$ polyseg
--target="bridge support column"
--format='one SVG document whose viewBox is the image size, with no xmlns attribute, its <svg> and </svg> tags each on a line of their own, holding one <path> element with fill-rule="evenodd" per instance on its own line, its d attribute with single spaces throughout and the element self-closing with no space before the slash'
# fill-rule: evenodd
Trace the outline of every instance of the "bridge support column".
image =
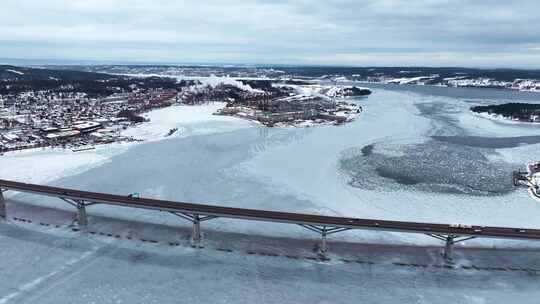
<svg viewBox="0 0 540 304">
<path fill-rule="evenodd" d="M 5 199 L 3 193 L 7 190 L 1 189 L 0 190 L 0 220 L 6 220 L 7 218 L 7 213 Z"/>
<path fill-rule="evenodd" d="M 59 198 L 77 209 L 77 221 L 78 225 L 82 227 L 86 227 L 88 223 L 86 208 L 87 207 L 95 204 L 97 203 L 89 203 L 82 200 L 76 199 L 69 199 L 61 197 Z"/>
<path fill-rule="evenodd" d="M 194 215 L 193 220 L 193 224 L 191 241 L 192 245 L 199 245 L 201 241 L 200 219 L 199 215 Z"/>
<path fill-rule="evenodd" d="M 202 240 L 200 224 L 201 222 L 217 218 L 216 216 L 202 216 L 199 214 L 194 214 L 175 212 L 170 212 L 170 213 L 188 221 L 190 221 L 193 225 L 191 237 L 190 242 L 192 247 L 199 248 L 204 248 L 201 244 Z"/>
<path fill-rule="evenodd" d="M 320 253 L 325 256 L 328 250 L 327 241 L 327 229 L 325 225 L 321 231 L 321 240 Z"/>
<path fill-rule="evenodd" d="M 86 205 L 83 203 L 85 202 L 77 202 L 77 208 L 78 212 L 77 219 L 79 226 L 87 226 L 88 221 L 87 220 Z"/>
<path fill-rule="evenodd" d="M 465 236 L 451 235 L 431 234 L 427 234 L 428 236 L 441 240 L 445 242 L 445 246 L 442 255 L 445 261 L 451 263 L 453 260 L 454 245 L 457 243 L 465 241 L 476 238 L 476 236 Z"/>
<path fill-rule="evenodd" d="M 452 261 L 453 257 L 453 250 L 454 238 L 450 236 L 447 236 L 446 238 L 446 242 L 444 251 L 443 255 L 444 259 L 448 261 Z"/>
<path fill-rule="evenodd" d="M 311 225 L 301 224 L 299 224 L 300 226 L 309 230 L 320 234 L 321 236 L 321 242 L 319 247 L 318 250 L 319 255 L 325 258 L 328 252 L 327 235 L 345 231 L 350 229 L 351 228 L 332 227 Z"/>
</svg>

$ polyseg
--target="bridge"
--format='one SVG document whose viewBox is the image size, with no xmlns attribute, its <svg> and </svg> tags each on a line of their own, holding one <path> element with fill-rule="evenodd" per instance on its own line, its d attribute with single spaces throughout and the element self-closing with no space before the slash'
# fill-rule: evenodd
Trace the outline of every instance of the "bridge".
<svg viewBox="0 0 540 304">
<path fill-rule="evenodd" d="M 110 194 L 18 182 L 14 181 L 0 180 L 0 218 L 7 218 L 6 202 L 3 193 L 7 191 L 14 191 L 58 198 L 77 209 L 77 221 L 80 227 L 84 228 L 87 224 L 87 207 L 97 204 L 103 204 L 168 212 L 180 218 L 191 222 L 193 226 L 191 240 L 193 246 L 199 247 L 201 239 L 201 222 L 219 218 L 226 218 L 255 221 L 273 222 L 297 225 L 321 235 L 320 254 L 325 255 L 327 251 L 327 236 L 333 234 L 353 229 L 413 233 L 423 234 L 440 240 L 445 243 L 443 254 L 446 260 L 452 260 L 453 245 L 459 242 L 481 237 L 486 238 L 498 238 L 528 240 L 540 240 L 540 229 L 532 229 L 453 224 L 429 223 L 341 217 L 240 208 L 226 207 L 214 205 L 172 201 Z"/>
</svg>

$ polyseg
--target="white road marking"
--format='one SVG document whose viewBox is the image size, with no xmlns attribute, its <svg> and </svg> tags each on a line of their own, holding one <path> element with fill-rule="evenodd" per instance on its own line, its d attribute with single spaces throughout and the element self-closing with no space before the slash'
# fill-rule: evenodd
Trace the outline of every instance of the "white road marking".
<svg viewBox="0 0 540 304">
<path fill-rule="evenodd" d="M 44 281 L 66 270 L 72 266 L 85 259 L 95 253 L 97 249 L 96 250 L 86 251 L 80 256 L 76 258 L 70 260 L 60 267 L 49 273 L 43 276 L 37 278 L 19 287 L 18 290 L 4 297 L 0 298 L 0 304 L 6 304 L 20 295 L 33 289 L 38 285 Z"/>
</svg>

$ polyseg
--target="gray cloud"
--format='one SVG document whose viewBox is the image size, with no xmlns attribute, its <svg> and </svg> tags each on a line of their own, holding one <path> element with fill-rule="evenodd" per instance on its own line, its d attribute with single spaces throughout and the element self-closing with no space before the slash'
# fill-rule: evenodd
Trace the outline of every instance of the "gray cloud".
<svg viewBox="0 0 540 304">
<path fill-rule="evenodd" d="M 536 0 L 510 1 L 421 0 L 414 1 L 380 0 L 364 1 L 342 0 L 309 1 L 305 0 L 253 1 L 235 1 L 95 0 L 3 0 L 0 16 L 0 57 L 137 61 L 270 63 L 303 64 L 390 65 L 446 65 L 540 67 L 540 20 L 537 16 L 540 6 Z"/>
</svg>

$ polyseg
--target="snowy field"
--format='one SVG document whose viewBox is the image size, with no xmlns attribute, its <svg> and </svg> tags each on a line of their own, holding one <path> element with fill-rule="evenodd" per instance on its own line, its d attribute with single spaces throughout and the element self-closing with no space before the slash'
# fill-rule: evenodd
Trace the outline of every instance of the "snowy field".
<svg viewBox="0 0 540 304">
<path fill-rule="evenodd" d="M 142 143 L 113 145 L 76 153 L 59 150 L 43 150 L 9 153 L 0 158 L 0 178 L 41 183 L 120 194 L 139 192 L 142 196 L 253 208 L 357 217 L 537 228 L 540 221 L 540 205 L 528 197 L 525 191 L 506 187 L 510 180 L 499 176 L 507 170 L 539 158 L 540 144 L 522 144 L 501 148 L 482 148 L 467 142 L 467 137 L 513 137 L 538 135 L 538 126 L 505 123 L 480 117 L 468 111 L 469 106 L 487 100 L 395 90 L 375 89 L 371 96 L 354 100 L 365 109 L 357 121 L 340 126 L 268 129 L 241 119 L 210 115 L 223 104 L 212 104 L 199 107 L 171 107 L 147 113 L 150 122 L 125 131 L 127 135 L 147 140 Z M 9 224 L 0 224 L 0 240 L 10 249 L 1 252 L 0 269 L 16 273 L 10 283 L 0 286 L 0 303 L 63 303 L 79 302 L 86 303 L 164 303 L 181 298 L 191 302 L 248 303 L 258 301 L 269 303 L 313 302 L 318 303 L 384 302 L 447 303 L 505 303 L 518 299 L 520 303 L 533 303 L 539 294 L 537 272 L 469 270 L 460 266 L 472 264 L 503 265 L 508 269 L 517 263 L 519 267 L 540 268 L 535 251 L 504 252 L 471 248 L 539 248 L 538 243 L 490 239 L 464 242 L 465 249 L 457 250 L 457 269 L 399 267 L 398 263 L 440 264 L 439 248 L 407 246 L 441 246 L 440 242 L 422 235 L 355 231 L 331 236 L 335 255 L 330 262 L 300 261 L 285 258 L 246 254 L 250 248 L 282 250 L 292 242 L 273 239 L 284 238 L 297 242 L 314 237 L 313 233 L 293 226 L 218 219 L 205 222 L 203 227 L 208 239 L 208 250 L 192 250 L 189 246 L 169 247 L 69 232 L 74 214 L 71 207 L 56 200 L 23 194 L 9 195 L 8 213 L 12 216 L 59 225 L 57 230 L 10 220 Z M 187 239 L 189 225 L 165 213 L 98 205 L 89 208 L 91 228 L 121 235 L 134 234 L 157 238 L 166 244 L 178 238 L 173 231 L 181 229 L 183 244 Z M 345 242 L 400 245 L 396 251 L 414 251 L 396 256 L 382 249 L 338 250 Z M 339 262 L 351 253 L 372 255 L 362 257 L 375 263 L 355 266 Z M 257 236 L 253 241 L 237 244 L 234 233 Z M 458 137 L 460 144 L 436 141 L 432 136 Z M 175 127 L 180 129 L 174 136 L 164 137 L 168 130 Z M 477 158 L 483 165 L 471 168 L 469 160 Z M 233 254 L 217 250 L 221 247 L 236 247 Z M 20 260 L 7 259 L 17 251 Z M 309 245 L 303 244 L 307 254 L 313 254 Z M 364 181 L 352 179 L 368 176 Z M 354 162 L 343 162 L 354 157 Z"/>
<path fill-rule="evenodd" d="M 78 234 L 57 236 L 47 231 L 38 232 L 14 225 L 0 225 L 0 241 L 3 245 L 0 254 L 0 270 L 9 277 L 0 283 L 0 303 L 173 303 L 424 303 L 428 304 L 465 303 L 538 303 L 540 277 L 517 265 L 535 262 L 535 254 L 517 254 L 506 252 L 506 257 L 485 255 L 481 252 L 467 253 L 473 260 L 450 269 L 441 264 L 433 251 L 426 250 L 397 253 L 393 250 L 379 251 L 375 248 L 362 248 L 360 256 L 321 262 L 295 256 L 268 256 L 272 249 L 259 250 L 254 254 L 236 251 L 228 252 L 211 248 L 200 250 L 180 246 L 152 245 L 106 237 Z M 501 260 L 506 267 L 499 270 Z"/>
</svg>

